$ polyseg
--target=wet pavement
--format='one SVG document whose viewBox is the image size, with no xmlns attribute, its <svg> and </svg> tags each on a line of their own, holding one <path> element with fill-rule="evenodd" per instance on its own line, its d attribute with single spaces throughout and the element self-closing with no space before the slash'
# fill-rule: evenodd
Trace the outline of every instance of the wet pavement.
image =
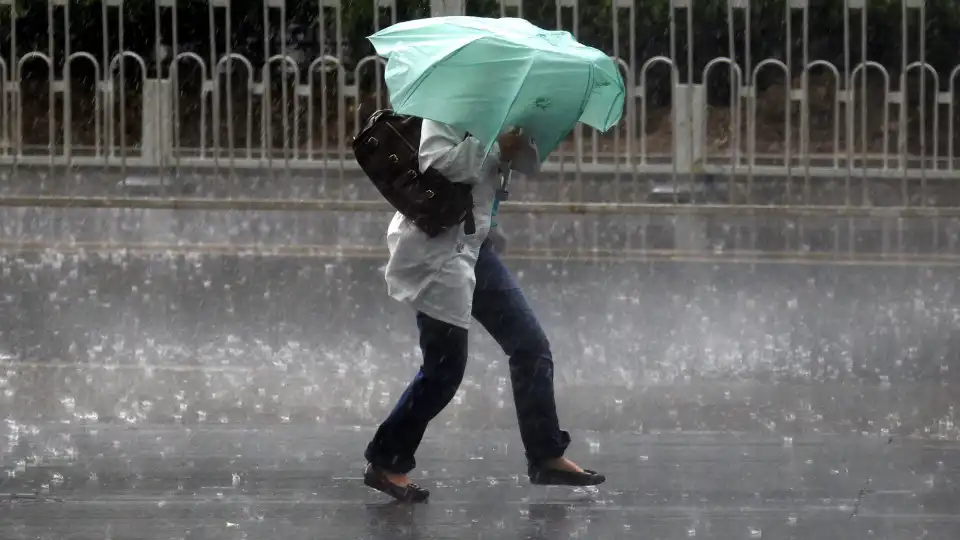
<svg viewBox="0 0 960 540">
<path fill-rule="evenodd" d="M 677 201 L 720 204 L 793 205 L 816 205 L 856 207 L 921 206 L 955 208 L 960 202 L 952 178 L 941 171 L 931 171 L 921 186 L 919 182 L 904 184 L 901 175 L 876 174 L 884 165 L 880 162 L 873 162 L 871 171 L 854 170 L 848 179 L 845 170 L 829 170 L 836 165 L 830 160 L 810 163 L 815 169 L 808 178 L 804 167 L 795 168 L 792 175 L 784 175 L 779 165 L 759 159 L 752 170 L 742 169 L 731 178 L 719 170 L 692 175 L 680 171 L 675 178 L 669 162 L 651 158 L 641 172 L 624 163 L 602 162 L 579 168 L 575 163 L 555 161 L 546 164 L 545 172 L 532 179 L 518 174 L 511 181 L 511 199 L 526 201 L 601 202 L 673 202 L 676 191 Z M 182 163 L 177 167 L 158 169 L 154 167 L 116 166 L 105 167 L 102 162 L 50 167 L 46 160 L 0 169 L 0 206 L 6 196 L 67 195 L 76 197 L 117 196 L 194 196 L 220 198 L 277 198 L 291 200 L 320 199 L 381 201 L 372 183 L 362 175 L 350 155 L 343 162 L 333 159 L 326 168 L 312 162 L 306 169 L 294 162 L 286 169 L 282 158 L 267 167 L 233 167 L 227 159 L 195 167 Z"/>
<path fill-rule="evenodd" d="M 559 413 L 575 437 L 570 456 L 606 472 L 610 481 L 595 492 L 527 486 L 504 359 L 488 337 L 476 331 L 464 384 L 453 403 L 434 423 L 420 455 L 419 479 L 435 493 L 432 503 L 415 509 L 394 505 L 361 485 L 362 447 L 418 365 L 413 318 L 404 307 L 385 297 L 380 257 L 257 255 L 142 248 L 138 250 L 6 251 L 0 255 L 0 526 L 0 539 L 163 539 L 632 538 L 657 539 L 960 539 L 960 429 L 956 426 L 959 274 L 947 266 L 646 261 L 508 260 L 541 317 L 555 350 Z"/>
<path fill-rule="evenodd" d="M 432 539 L 703 538 L 721 540 L 770 538 L 787 539 L 955 539 L 960 535 L 959 448 L 955 443 L 872 437 L 805 436 L 792 438 L 711 433 L 663 433 L 629 434 L 574 432 L 573 457 L 603 469 L 611 479 L 597 490 L 531 487 L 522 473 L 522 452 L 516 432 L 431 430 L 420 452 L 422 483 L 434 491 L 430 503 L 412 508 L 396 504 L 362 486 L 360 453 L 371 431 L 357 427 L 301 426 L 226 427 L 55 425 L 8 427 L 9 452 L 2 455 L 4 478 L 0 492 L 37 496 L 0 502 L 3 540 L 60 538 L 83 539 Z"/>
<path fill-rule="evenodd" d="M 508 260 L 540 316 L 555 353 L 559 406 L 572 428 L 612 431 L 738 431 L 798 436 L 806 433 L 885 434 L 960 440 L 957 418 L 960 283 L 956 268 L 864 267 L 823 264 L 725 264 Z M 173 251 L 150 254 L 123 251 L 50 253 L 9 253 L 0 258 L 0 412 L 21 422 L 134 422 L 156 424 L 326 423 L 336 425 L 373 425 L 386 413 L 419 364 L 414 320 L 407 308 L 385 296 L 381 259 L 223 255 Z M 473 332 L 470 363 L 448 424 L 473 429 L 512 428 L 515 422 L 505 358 L 485 332 Z"/>
</svg>

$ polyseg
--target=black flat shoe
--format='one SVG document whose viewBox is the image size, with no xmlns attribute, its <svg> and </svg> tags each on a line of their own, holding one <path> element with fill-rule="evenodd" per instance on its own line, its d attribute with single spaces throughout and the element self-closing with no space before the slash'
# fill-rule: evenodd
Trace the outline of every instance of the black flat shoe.
<svg viewBox="0 0 960 540">
<path fill-rule="evenodd" d="M 411 502 L 415 503 L 426 502 L 429 497 L 429 491 L 421 487 L 414 483 L 409 483 L 405 486 L 401 486 L 391 482 L 383 472 L 372 465 L 368 463 L 363 476 L 365 485 L 390 496 L 401 502 Z"/>
<path fill-rule="evenodd" d="M 605 482 L 605 476 L 595 471 L 585 469 L 583 472 L 564 471 L 539 465 L 532 465 L 528 467 L 528 474 L 531 484 L 538 485 L 546 485 L 577 486 L 578 487 L 599 485 Z"/>
</svg>

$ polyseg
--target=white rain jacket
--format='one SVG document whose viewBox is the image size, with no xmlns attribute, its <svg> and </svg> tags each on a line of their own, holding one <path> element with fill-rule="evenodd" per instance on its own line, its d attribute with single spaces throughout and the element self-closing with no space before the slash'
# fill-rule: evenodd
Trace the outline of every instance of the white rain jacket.
<svg viewBox="0 0 960 540">
<path fill-rule="evenodd" d="M 494 202 L 500 183 L 500 149 L 496 143 L 486 157 L 482 144 L 476 139 L 448 125 L 425 119 L 422 124 L 419 157 L 421 170 L 432 166 L 452 181 L 471 184 L 474 203 L 475 234 L 465 235 L 462 226 L 449 229 L 431 239 L 398 211 L 394 216 L 386 233 L 390 257 L 385 270 L 385 278 L 390 296 L 431 317 L 465 329 L 470 328 L 473 295 L 476 281 L 474 270 L 481 244 L 489 233 Z M 512 168 L 527 174 L 535 173 L 539 165 L 535 146 L 530 145 Z"/>
</svg>

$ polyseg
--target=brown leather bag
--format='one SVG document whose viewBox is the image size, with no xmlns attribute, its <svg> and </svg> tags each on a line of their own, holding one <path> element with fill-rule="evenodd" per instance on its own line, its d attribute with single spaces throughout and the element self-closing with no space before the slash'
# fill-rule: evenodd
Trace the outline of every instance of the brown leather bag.
<svg viewBox="0 0 960 540">
<path fill-rule="evenodd" d="M 464 233 L 475 234 L 472 189 L 470 185 L 451 181 L 433 168 L 420 172 L 419 147 L 422 118 L 397 114 L 388 108 L 374 113 L 352 142 L 354 154 L 361 168 L 388 202 L 430 237 L 435 237 L 447 229 L 464 224 Z"/>
</svg>

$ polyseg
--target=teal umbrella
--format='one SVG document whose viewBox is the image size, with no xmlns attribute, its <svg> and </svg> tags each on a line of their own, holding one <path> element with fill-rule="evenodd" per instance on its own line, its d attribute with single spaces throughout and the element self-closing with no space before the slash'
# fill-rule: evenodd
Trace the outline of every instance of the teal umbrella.
<svg viewBox="0 0 960 540">
<path fill-rule="evenodd" d="M 387 59 L 385 78 L 392 107 L 397 112 L 442 122 L 469 132 L 486 144 L 487 152 L 504 130 L 518 126 L 536 141 L 542 161 L 551 153 L 579 122 L 605 132 L 622 117 L 625 87 L 616 63 L 600 50 L 578 43 L 569 32 L 544 30 L 522 19 L 454 16 L 421 19 L 395 24 L 368 37 L 379 55 Z"/>
</svg>

